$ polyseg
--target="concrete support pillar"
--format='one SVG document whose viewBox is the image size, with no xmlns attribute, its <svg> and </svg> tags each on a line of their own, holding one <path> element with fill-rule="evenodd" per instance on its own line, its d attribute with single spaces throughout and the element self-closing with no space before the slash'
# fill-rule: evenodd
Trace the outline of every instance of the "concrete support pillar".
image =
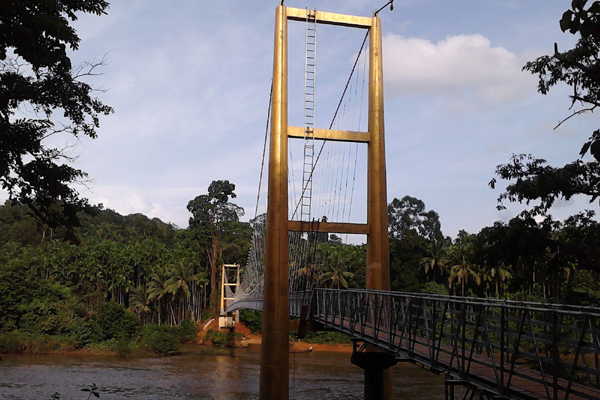
<svg viewBox="0 0 600 400">
<path fill-rule="evenodd" d="M 394 356 L 388 353 L 367 351 L 365 352 L 357 352 L 355 350 L 351 359 L 352 364 L 356 365 L 364 370 L 364 400 L 386 400 L 389 395 L 386 386 L 386 371 L 390 371 L 390 368 L 394 366 L 397 362 Z"/>
<path fill-rule="evenodd" d="M 288 107 L 287 72 L 287 25 L 286 8 L 278 5 L 276 15 L 273 84 L 269 168 L 268 204 L 267 217 L 265 275 L 263 302 L 263 331 L 261 351 L 261 363 L 259 399 L 264 400 L 284 400 L 289 398 L 289 352 L 288 343 L 289 339 L 288 312 L 289 297 L 288 282 L 288 190 L 287 182 L 288 172 L 287 162 L 288 150 L 287 128 L 288 124 L 287 111 Z"/>
</svg>

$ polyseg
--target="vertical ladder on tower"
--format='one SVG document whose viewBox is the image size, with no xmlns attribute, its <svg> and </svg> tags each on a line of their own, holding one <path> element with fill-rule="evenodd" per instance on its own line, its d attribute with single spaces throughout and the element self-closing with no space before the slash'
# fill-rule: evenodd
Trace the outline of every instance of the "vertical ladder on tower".
<svg viewBox="0 0 600 400">
<path fill-rule="evenodd" d="M 314 136 L 315 104 L 316 63 L 316 10 L 307 10 L 306 29 L 305 37 L 306 41 L 305 48 L 305 82 L 304 105 L 304 150 L 303 179 L 301 201 L 301 221 L 311 221 L 311 215 L 312 185 L 315 149 Z"/>
</svg>

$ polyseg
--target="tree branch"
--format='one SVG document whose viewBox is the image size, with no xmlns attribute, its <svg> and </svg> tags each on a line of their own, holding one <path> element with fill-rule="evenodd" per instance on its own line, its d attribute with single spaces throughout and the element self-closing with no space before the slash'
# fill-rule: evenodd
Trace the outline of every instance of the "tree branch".
<svg viewBox="0 0 600 400">
<path fill-rule="evenodd" d="M 570 115 L 559 122 L 553 129 L 554 130 L 555 130 L 560 127 L 563 123 L 575 116 L 581 114 L 588 112 L 593 112 L 596 107 L 598 107 L 599 106 L 595 105 L 593 107 L 582 109 L 574 112 Z"/>
</svg>

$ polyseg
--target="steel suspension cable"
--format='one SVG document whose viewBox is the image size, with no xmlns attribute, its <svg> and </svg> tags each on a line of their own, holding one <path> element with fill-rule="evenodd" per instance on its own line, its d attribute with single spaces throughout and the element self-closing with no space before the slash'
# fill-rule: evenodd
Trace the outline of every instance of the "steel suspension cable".
<svg viewBox="0 0 600 400">
<path fill-rule="evenodd" d="M 267 119 L 265 133 L 261 166 L 259 181 L 258 191 L 257 196 L 257 201 L 255 211 L 255 219 L 258 214 L 259 201 L 260 197 L 260 193 L 264 169 L 265 160 L 266 156 L 266 151 L 268 140 L 268 134 L 270 123 L 271 109 L 272 105 L 273 87 L 273 78 L 271 81 L 271 86 L 269 100 Z"/>
<path fill-rule="evenodd" d="M 347 222 L 349 223 L 351 219 L 351 214 L 352 210 L 355 186 L 356 178 L 357 165 L 358 155 L 358 143 L 355 143 L 355 153 L 354 168 L 351 189 L 350 201 Z M 366 75 L 367 67 L 366 62 L 367 58 L 363 56 L 363 72 L 361 90 L 361 97 L 360 104 L 364 104 L 364 98 Z M 362 124 L 362 106 L 359 109 L 359 117 L 358 126 L 360 131 Z M 348 233 L 345 236 L 345 241 L 347 244 L 348 238 Z"/>
<path fill-rule="evenodd" d="M 335 121 L 337 115 L 346 93 L 351 81 L 353 75 L 363 50 L 369 34 L 369 31 L 367 31 L 360 48 L 349 77 L 333 117 L 328 129 L 331 129 Z M 314 162 L 310 175 L 311 180 L 317 164 L 319 160 L 326 142 L 327 141 L 323 141 L 317 157 Z M 300 203 L 297 203 L 292 218 L 296 215 Z M 305 189 L 307 188 L 303 187 L 301 196 L 304 195 Z"/>
</svg>

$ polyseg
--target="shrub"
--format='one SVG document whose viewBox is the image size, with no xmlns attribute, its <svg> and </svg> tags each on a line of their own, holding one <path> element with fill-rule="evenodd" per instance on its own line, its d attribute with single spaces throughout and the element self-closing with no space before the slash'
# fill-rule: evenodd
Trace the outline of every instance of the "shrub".
<svg viewBox="0 0 600 400">
<path fill-rule="evenodd" d="M 426 282 L 428 283 L 424 284 L 421 290 L 422 293 L 436 294 L 441 295 L 448 295 L 448 290 L 444 285 L 436 283 L 437 282 Z"/>
<path fill-rule="evenodd" d="M 92 340 L 93 335 L 94 331 L 94 326 L 92 322 L 80 317 L 76 317 L 69 326 L 69 332 L 68 336 L 74 341 L 75 348 L 81 348 L 89 344 Z"/>
<path fill-rule="evenodd" d="M 348 336 L 342 333 L 334 332 L 321 331 L 319 332 L 307 332 L 305 341 L 306 343 L 325 344 L 334 344 L 343 343 L 343 344 L 351 342 Z"/>
<path fill-rule="evenodd" d="M 69 336 L 63 335 L 56 337 L 59 342 L 59 346 L 60 350 L 65 351 L 72 351 L 82 347 L 81 342 L 78 341 Z"/>
<path fill-rule="evenodd" d="M 12 332 L 0 335 L 0 353 L 20 354 L 26 351 L 29 346 L 31 338 L 30 334 L 25 333 L 17 331 Z"/>
<path fill-rule="evenodd" d="M 122 339 L 115 341 L 112 347 L 112 350 L 116 352 L 121 357 L 126 357 L 130 355 L 132 350 L 131 349 L 131 342 L 127 340 L 123 339 Z"/>
<path fill-rule="evenodd" d="M 563 283 L 562 290 L 567 304 L 571 304 L 596 307 L 600 306 L 600 286 L 591 271 L 585 270 L 581 270 L 575 272 L 570 282 Z"/>
<path fill-rule="evenodd" d="M 42 353 L 46 353 L 52 351 L 61 350 L 61 344 L 58 338 L 46 335 L 43 335 L 36 337 L 30 342 L 29 349 L 30 352 Z"/>
<path fill-rule="evenodd" d="M 14 331 L 6 334 L 0 335 L 0 353 L 5 353 L 20 354 L 25 352 L 30 353 L 45 353 L 58 350 L 65 351 L 76 350 L 78 342 L 67 336 L 33 335 L 29 333 L 17 331 Z"/>
<path fill-rule="evenodd" d="M 152 335 L 160 330 L 160 326 L 156 323 L 149 323 L 142 326 L 140 333 L 142 340 L 147 340 L 148 338 L 149 340 Z"/>
<path fill-rule="evenodd" d="M 228 337 L 227 333 L 216 331 L 211 328 L 211 329 L 208 330 L 206 335 L 206 339 L 211 341 L 212 342 L 214 346 L 223 347 L 225 346 L 228 341 Z"/>
<path fill-rule="evenodd" d="M 194 342 L 197 338 L 197 324 L 191 321 L 187 320 L 183 320 L 180 325 L 178 329 L 178 333 L 180 338 L 180 343 L 190 343 Z"/>
<path fill-rule="evenodd" d="M 240 320 L 250 329 L 252 333 L 260 333 L 262 329 L 262 312 L 253 310 L 246 309 L 242 309 L 240 312 Z"/>
<path fill-rule="evenodd" d="M 180 345 L 178 336 L 161 329 L 153 334 L 147 339 L 146 344 L 149 349 L 150 350 L 160 355 L 175 355 L 180 353 Z"/>
<path fill-rule="evenodd" d="M 232 339 L 235 337 L 236 338 L 240 340 L 244 338 L 246 336 L 240 332 L 230 332 L 228 335 L 229 338 Z"/>
<path fill-rule="evenodd" d="M 139 334 L 140 327 L 140 323 L 135 314 L 128 311 L 121 305 L 112 301 L 101 306 L 96 319 L 98 338 L 101 341 L 113 339 L 132 339 Z"/>
</svg>

